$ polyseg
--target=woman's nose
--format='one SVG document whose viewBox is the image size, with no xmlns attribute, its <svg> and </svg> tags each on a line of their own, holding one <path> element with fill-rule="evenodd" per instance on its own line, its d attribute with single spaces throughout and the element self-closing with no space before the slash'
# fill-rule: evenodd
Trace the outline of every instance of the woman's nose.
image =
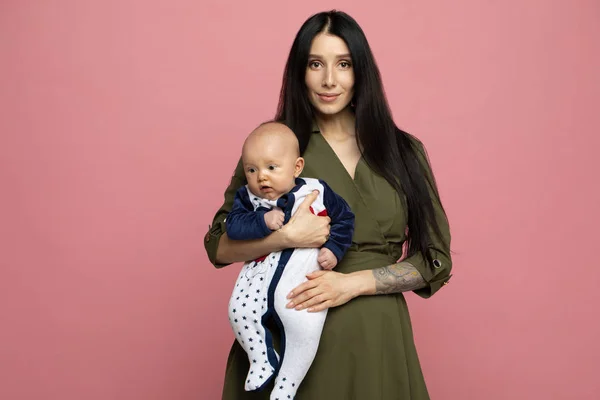
<svg viewBox="0 0 600 400">
<path fill-rule="evenodd" d="M 326 68 L 324 74 L 324 79 L 322 84 L 326 87 L 330 87 L 335 86 L 335 75 L 334 77 L 335 72 L 333 68 Z"/>
</svg>

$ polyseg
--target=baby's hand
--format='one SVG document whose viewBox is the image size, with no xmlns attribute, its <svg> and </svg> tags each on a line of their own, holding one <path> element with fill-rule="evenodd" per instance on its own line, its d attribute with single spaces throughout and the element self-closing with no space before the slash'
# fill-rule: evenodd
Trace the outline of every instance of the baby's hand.
<svg viewBox="0 0 600 400">
<path fill-rule="evenodd" d="M 264 214 L 265 222 L 268 228 L 272 230 L 276 230 L 280 229 L 283 225 L 284 219 L 284 212 L 277 208 L 275 208 L 270 211 Z"/>
<path fill-rule="evenodd" d="M 325 247 L 320 249 L 317 261 L 318 261 L 321 268 L 322 268 L 326 270 L 330 270 L 334 268 L 337 264 L 337 260 L 336 256 L 332 253 L 332 251 Z"/>
</svg>

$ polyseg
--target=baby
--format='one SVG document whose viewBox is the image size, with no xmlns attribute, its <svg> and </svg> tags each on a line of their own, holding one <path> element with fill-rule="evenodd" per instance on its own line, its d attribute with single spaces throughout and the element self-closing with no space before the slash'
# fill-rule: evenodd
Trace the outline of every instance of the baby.
<svg viewBox="0 0 600 400">
<path fill-rule="evenodd" d="M 237 191 L 233 207 L 226 220 L 228 238 L 235 240 L 246 240 L 262 238 L 281 228 L 292 216 L 307 195 L 317 190 L 319 195 L 309 208 L 313 214 L 330 216 L 330 235 L 321 249 L 309 248 L 288 249 L 266 255 L 245 263 L 239 275 L 229 303 L 229 319 L 237 340 L 248 354 L 250 367 L 245 384 L 245 391 L 261 390 L 276 373 L 275 386 L 270 399 L 293 399 L 315 356 L 327 311 L 309 313 L 287 308 L 286 294 L 306 280 L 306 275 L 320 268 L 331 269 L 337 265 L 351 244 L 354 227 L 354 216 L 347 203 L 322 181 L 310 178 L 299 178 L 304 166 L 304 159 L 300 156 L 297 138 L 286 125 L 270 122 L 260 126 L 250 134 L 243 145 L 242 162 L 248 183 Z M 281 355 L 277 354 L 273 347 L 271 332 L 264 326 L 271 317 L 281 329 Z"/>
</svg>

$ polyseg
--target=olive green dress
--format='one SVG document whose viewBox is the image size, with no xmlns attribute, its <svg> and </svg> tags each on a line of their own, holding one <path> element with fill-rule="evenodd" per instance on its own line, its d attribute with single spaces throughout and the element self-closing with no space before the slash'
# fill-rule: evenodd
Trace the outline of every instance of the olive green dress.
<svg viewBox="0 0 600 400">
<path fill-rule="evenodd" d="M 408 309 L 403 294 L 360 296 L 341 306 L 329 309 L 316 357 L 296 396 L 297 400 L 424 400 L 429 398 L 414 343 Z M 385 179 L 373 172 L 362 157 L 357 165 L 354 179 L 349 175 L 331 147 L 318 131 L 313 133 L 304 154 L 305 162 L 303 176 L 321 179 L 346 200 L 356 217 L 353 245 L 334 271 L 344 273 L 377 268 L 392 264 L 401 257 L 407 221 L 407 211 L 398 195 Z M 427 299 L 449 281 L 451 268 L 449 227 L 441 206 L 436 200 L 434 206 L 443 236 L 432 243 L 431 249 L 434 260 L 433 266 L 418 254 L 405 259 L 416 267 L 429 284 L 415 293 Z M 272 386 L 268 386 L 261 392 L 244 392 L 244 383 L 249 367 L 246 353 L 235 340 L 230 352 L 226 369 L 223 400 L 268 400 Z M 219 238 L 225 231 L 224 221 L 232 206 L 235 191 L 246 183 L 241 164 L 239 164 L 226 191 L 224 204 L 217 213 L 204 242 L 209 258 L 216 267 L 225 266 L 215 262 Z M 424 163 L 429 170 L 421 143 L 415 142 Z M 434 191 L 436 185 L 429 185 Z M 276 334 L 274 325 L 271 329 Z"/>
</svg>

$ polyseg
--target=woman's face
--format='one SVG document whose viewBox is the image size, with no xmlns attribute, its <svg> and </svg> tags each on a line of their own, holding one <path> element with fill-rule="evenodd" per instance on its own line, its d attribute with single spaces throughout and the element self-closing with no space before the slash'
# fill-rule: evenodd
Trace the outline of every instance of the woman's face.
<svg viewBox="0 0 600 400">
<path fill-rule="evenodd" d="M 311 46 L 305 78 L 309 100 L 318 113 L 325 115 L 334 115 L 345 109 L 350 103 L 354 94 L 354 72 L 350 52 L 345 42 L 339 37 L 321 32 L 314 38 Z"/>
</svg>

